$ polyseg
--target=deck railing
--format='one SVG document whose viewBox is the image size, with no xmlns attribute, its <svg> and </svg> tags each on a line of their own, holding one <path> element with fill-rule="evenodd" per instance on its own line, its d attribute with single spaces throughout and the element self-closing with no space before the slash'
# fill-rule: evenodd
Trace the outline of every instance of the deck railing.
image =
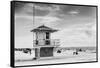
<svg viewBox="0 0 100 68">
<path fill-rule="evenodd" d="M 48 40 L 33 40 L 33 46 L 59 46 L 60 44 L 60 40 L 58 39 L 50 39 Z"/>
</svg>

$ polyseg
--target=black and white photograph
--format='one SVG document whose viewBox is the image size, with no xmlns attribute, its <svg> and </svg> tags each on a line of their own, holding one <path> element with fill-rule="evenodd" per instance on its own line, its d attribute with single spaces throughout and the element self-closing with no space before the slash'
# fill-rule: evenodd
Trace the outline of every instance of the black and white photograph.
<svg viewBox="0 0 100 68">
<path fill-rule="evenodd" d="M 34 2 L 14 1 L 12 7 L 13 5 L 13 16 L 14 21 L 11 23 L 14 23 L 14 45 L 10 45 L 13 47 L 14 55 L 14 66 L 25 66 L 34 65 L 32 66 L 55 64 L 66 64 L 73 63 L 92 62 L 96 62 L 97 60 L 97 56 L 98 50 L 97 41 L 97 6 L 87 5 L 68 4 L 52 3 Z"/>
</svg>

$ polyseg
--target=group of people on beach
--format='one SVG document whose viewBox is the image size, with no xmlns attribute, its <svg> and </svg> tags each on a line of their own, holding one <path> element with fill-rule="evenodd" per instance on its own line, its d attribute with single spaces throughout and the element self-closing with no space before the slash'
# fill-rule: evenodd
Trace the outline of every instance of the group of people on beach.
<svg viewBox="0 0 100 68">
<path fill-rule="evenodd" d="M 83 51 L 80 47 L 80 49 L 75 49 L 75 52 L 74 50 L 73 55 L 78 55 L 80 53 L 78 52 L 83 52 L 84 50 Z M 57 50 L 57 53 L 61 53 L 63 51 L 61 50 Z"/>
</svg>

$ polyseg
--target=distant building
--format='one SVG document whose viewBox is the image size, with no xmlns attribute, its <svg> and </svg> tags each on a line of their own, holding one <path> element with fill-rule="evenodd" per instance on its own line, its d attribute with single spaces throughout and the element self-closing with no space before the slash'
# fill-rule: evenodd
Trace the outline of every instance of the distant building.
<svg viewBox="0 0 100 68">
<path fill-rule="evenodd" d="M 53 57 L 54 56 L 53 53 L 54 47 L 58 47 L 59 45 L 59 39 L 51 39 L 51 33 L 59 31 L 48 27 L 44 25 L 43 25 L 41 26 L 40 26 L 30 31 L 35 33 L 35 40 L 33 42 L 33 46 L 35 49 L 35 58 L 38 59 L 49 57 Z"/>
</svg>

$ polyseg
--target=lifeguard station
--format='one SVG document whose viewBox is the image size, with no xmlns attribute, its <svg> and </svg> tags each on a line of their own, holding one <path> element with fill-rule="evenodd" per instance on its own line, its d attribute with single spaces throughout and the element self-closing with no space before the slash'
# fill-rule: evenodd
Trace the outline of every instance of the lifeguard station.
<svg viewBox="0 0 100 68">
<path fill-rule="evenodd" d="M 53 51 L 54 53 L 54 48 L 59 46 L 59 39 L 51 39 L 51 33 L 59 31 L 54 29 L 53 29 L 44 25 L 40 26 L 30 31 L 35 33 L 35 40 L 33 42 L 33 46 L 35 49 L 35 58 L 38 59 L 49 57 L 53 57 L 54 56 L 53 53 L 54 55 Z"/>
</svg>

